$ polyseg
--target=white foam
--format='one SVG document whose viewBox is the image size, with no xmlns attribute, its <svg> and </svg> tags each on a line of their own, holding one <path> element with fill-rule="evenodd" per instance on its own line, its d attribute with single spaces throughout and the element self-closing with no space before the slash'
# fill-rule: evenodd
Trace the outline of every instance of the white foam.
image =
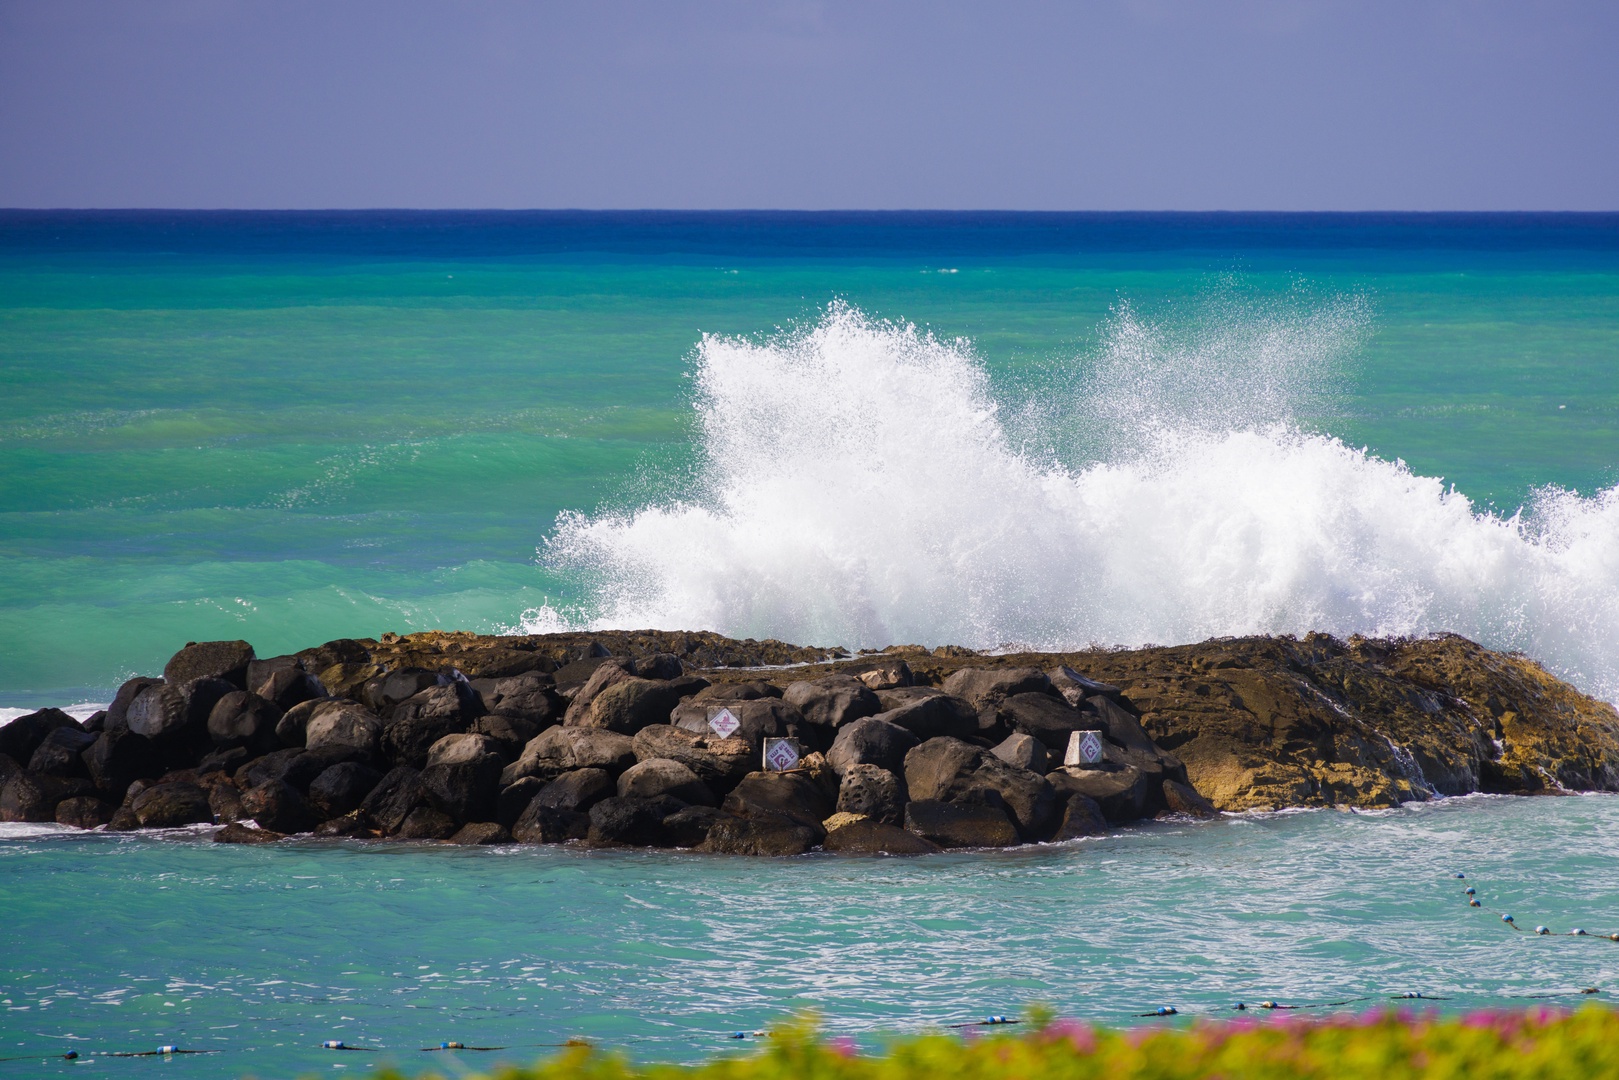
<svg viewBox="0 0 1619 1080">
<path fill-rule="evenodd" d="M 66 712 L 75 719 L 82 722 L 98 711 L 104 710 L 108 707 L 106 703 L 78 703 L 61 707 L 61 711 Z M 0 707 L 0 727 L 19 717 L 39 711 L 35 708 L 22 708 Z"/>
<path fill-rule="evenodd" d="M 1286 415 L 1301 395 L 1316 392 L 1365 325 L 1351 302 L 1218 335 L 1209 361 L 1195 339 L 1166 345 L 1123 310 L 1101 361 L 1074 389 L 1049 385 L 1034 402 L 1003 410 L 968 342 L 942 340 L 835 304 L 816 326 L 758 341 L 706 336 L 696 353 L 696 406 L 703 458 L 683 497 L 621 514 L 564 515 L 541 551 L 544 560 L 591 582 L 591 601 L 578 610 L 529 612 L 524 627 L 698 628 L 826 645 L 1031 643 L 1044 648 L 1177 643 L 1249 633 L 1419 634 L 1452 630 L 1497 648 L 1521 649 L 1595 694 L 1619 700 L 1619 487 L 1589 498 L 1547 490 L 1527 515 L 1504 518 L 1481 512 L 1442 482 L 1295 426 Z"/>
</svg>

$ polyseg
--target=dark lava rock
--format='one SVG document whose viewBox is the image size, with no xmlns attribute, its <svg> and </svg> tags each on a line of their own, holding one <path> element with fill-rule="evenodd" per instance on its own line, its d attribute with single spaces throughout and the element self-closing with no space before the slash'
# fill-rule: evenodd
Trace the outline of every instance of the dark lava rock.
<svg viewBox="0 0 1619 1080">
<path fill-rule="evenodd" d="M 511 829 L 514 840 L 527 844 L 561 843 L 573 840 L 585 840 L 589 832 L 590 820 L 585 813 L 545 806 L 535 799 L 525 810 Z"/>
<path fill-rule="evenodd" d="M 590 823 L 587 838 L 593 846 L 658 846 L 665 840 L 662 824 L 664 814 L 659 813 L 650 800 L 614 796 L 596 803 L 589 812 Z"/>
<path fill-rule="evenodd" d="M 147 687 L 131 703 L 125 718 L 129 729 L 156 742 L 172 743 L 194 733 L 205 732 L 208 717 L 219 700 L 235 689 L 231 683 L 219 679 L 205 678 L 182 684 L 167 682 Z"/>
<path fill-rule="evenodd" d="M 98 710 L 82 721 L 80 725 L 84 731 L 94 734 L 98 734 L 106 728 L 107 710 Z"/>
<path fill-rule="evenodd" d="M 54 730 L 67 728 L 82 732 L 80 725 L 68 714 L 55 708 L 47 708 L 17 718 L 0 726 L 0 752 L 20 763 L 29 762 L 40 746 Z"/>
<path fill-rule="evenodd" d="M 382 779 L 382 774 L 360 762 L 352 761 L 329 766 L 310 783 L 308 797 L 313 810 L 323 819 L 338 818 L 357 809 Z"/>
<path fill-rule="evenodd" d="M 1046 674 L 1035 668 L 1027 667 L 999 667 L 995 668 L 962 668 L 948 676 L 941 685 L 944 692 L 965 699 L 978 709 L 995 705 L 1015 695 L 1030 693 L 1051 694 L 1053 690 L 1050 680 Z"/>
<path fill-rule="evenodd" d="M 479 693 L 489 714 L 511 718 L 535 725 L 538 730 L 562 721 L 563 707 L 551 677 L 540 672 L 530 672 L 510 678 L 479 680 L 472 684 Z"/>
<path fill-rule="evenodd" d="M 973 738 L 980 733 L 979 711 L 966 701 L 930 688 L 915 687 L 902 690 L 885 691 L 879 695 L 886 709 L 875 717 L 903 728 L 922 740 L 938 737 Z"/>
<path fill-rule="evenodd" d="M 903 773 L 910 798 L 924 800 L 944 799 L 960 787 L 959 780 L 979 768 L 986 756 L 983 750 L 955 738 L 940 737 L 927 740 L 906 754 Z"/>
<path fill-rule="evenodd" d="M 0 787 L 0 821 L 25 822 L 54 822 L 58 805 L 68 798 L 93 794 L 90 783 L 76 778 L 65 778 L 21 771 L 10 776 Z"/>
<path fill-rule="evenodd" d="M 1060 842 L 1089 836 L 1104 835 L 1108 832 L 1108 824 L 1097 802 L 1086 795 L 1076 794 L 1068 795 L 1058 827 L 1051 839 L 1055 842 Z"/>
<path fill-rule="evenodd" d="M 62 800 L 55 809 L 55 819 L 58 824 L 83 829 L 93 829 L 105 824 L 109 821 L 114 811 L 114 807 L 100 799 L 90 796 L 76 796 Z"/>
<path fill-rule="evenodd" d="M 304 796 L 283 780 L 270 779 L 244 792 L 242 798 L 243 812 L 261 827 L 288 834 L 309 832 L 317 822 Z"/>
<path fill-rule="evenodd" d="M 996 720 L 1002 728 L 1030 736 L 1042 744 L 1055 761 L 1060 762 L 1067 749 L 1071 733 L 1077 730 L 1100 730 L 1102 726 L 1098 718 L 1085 713 L 1061 699 L 1045 693 L 1017 694 L 1001 702 L 996 713 Z"/>
<path fill-rule="evenodd" d="M 942 848 L 983 847 L 1001 847 L 1014 845 L 1020 842 L 1016 828 L 1003 810 L 984 803 L 948 803 L 932 799 L 913 801 L 905 807 L 905 828 Z"/>
<path fill-rule="evenodd" d="M 808 723 L 834 729 L 881 712 L 882 705 L 875 692 L 850 675 L 832 675 L 821 678 L 796 682 L 787 687 L 782 700 L 796 707 Z"/>
<path fill-rule="evenodd" d="M 240 820 L 246 816 L 241 797 L 241 792 L 230 783 L 219 783 L 207 788 L 210 807 L 217 822 L 228 822 Z"/>
<path fill-rule="evenodd" d="M 575 716 L 570 708 L 569 725 L 601 729 L 632 735 L 650 724 L 664 724 L 669 720 L 671 712 L 680 701 L 708 685 L 704 679 L 686 678 L 670 681 L 655 681 L 632 676 L 607 685 L 593 699 L 589 707 Z"/>
<path fill-rule="evenodd" d="M 469 846 L 505 844 L 512 842 L 512 837 L 505 827 L 495 822 L 476 822 L 466 824 L 449 838 L 449 843 Z"/>
<path fill-rule="evenodd" d="M 418 667 L 404 667 L 370 680 L 361 689 L 359 696 L 361 702 L 379 714 L 387 714 L 394 706 L 430 689 L 447 684 L 447 680 L 437 672 Z"/>
<path fill-rule="evenodd" d="M 350 747 L 369 759 L 376 756 L 383 735 L 383 725 L 381 719 L 361 705 L 344 701 L 324 702 L 310 713 L 305 729 L 304 745 L 312 751 L 331 746 Z"/>
<path fill-rule="evenodd" d="M 903 821 L 903 808 L 907 798 L 903 783 L 895 773 L 875 765 L 857 764 L 847 768 L 842 775 L 836 807 L 837 812 L 863 815 L 876 821 L 897 826 Z"/>
<path fill-rule="evenodd" d="M 255 755 L 246 747 L 237 746 L 216 749 L 207 754 L 198 762 L 197 771 L 201 774 L 218 771 L 233 776 L 243 766 L 255 759 Z"/>
<path fill-rule="evenodd" d="M 270 779 L 282 779 L 294 761 L 303 756 L 306 752 L 300 747 L 290 747 L 260 756 L 239 767 L 233 775 L 233 779 L 237 786 L 244 790 L 257 786 Z"/>
<path fill-rule="evenodd" d="M 695 848 L 704 843 L 714 823 L 727 816 L 712 806 L 689 806 L 663 818 L 663 828 L 666 840 L 672 846 L 680 848 Z"/>
<path fill-rule="evenodd" d="M 222 696 L 209 712 L 206 723 L 209 736 L 216 745 L 225 747 L 250 746 L 267 750 L 274 748 L 276 727 L 283 715 L 283 710 L 274 703 L 254 693 L 236 690 Z"/>
<path fill-rule="evenodd" d="M 501 778 L 502 785 L 509 785 L 526 776 L 553 777 L 577 768 L 602 768 L 616 776 L 635 762 L 634 743 L 630 737 L 604 730 L 557 726 L 545 730 L 528 744 L 519 759 L 503 770 Z"/>
<path fill-rule="evenodd" d="M 672 759 L 652 758 L 640 762 L 628 769 L 618 779 L 617 792 L 622 797 L 651 799 L 661 795 L 669 795 L 687 804 L 717 806 L 719 801 L 710 788 L 686 765 Z"/>
<path fill-rule="evenodd" d="M 402 765 L 386 773 L 361 804 L 361 810 L 377 823 L 379 829 L 385 834 L 392 834 L 398 831 L 408 814 L 426 801 L 426 793 L 421 783 L 419 770 Z"/>
<path fill-rule="evenodd" d="M 531 800 L 547 808 L 585 813 L 596 803 L 616 793 L 616 786 L 608 771 L 596 768 L 585 768 L 562 774 L 540 788 Z"/>
<path fill-rule="evenodd" d="M 142 828 L 169 828 L 202 823 L 213 824 L 214 818 L 207 792 L 195 784 L 181 782 L 159 783 L 145 790 L 131 802 L 130 808 L 135 814 Z"/>
<path fill-rule="evenodd" d="M 308 700 L 295 705 L 288 709 L 277 723 L 275 731 L 277 740 L 282 746 L 290 748 L 302 748 L 305 744 L 307 723 L 316 710 L 326 704 L 329 699 L 323 697 Z"/>
<path fill-rule="evenodd" d="M 1218 811 L 1212 804 L 1189 785 L 1173 780 L 1166 779 L 1161 783 L 1166 806 L 1169 812 L 1197 817 L 1217 817 Z"/>
<path fill-rule="evenodd" d="M 49 732 L 30 758 L 28 766 L 29 771 L 66 777 L 73 776 L 88 776 L 88 771 L 81 755 L 96 742 L 98 736 L 82 730 L 75 725 L 58 727 Z"/>
<path fill-rule="evenodd" d="M 494 817 L 498 798 L 501 766 L 498 758 L 491 754 L 480 758 L 426 766 L 421 772 L 420 781 L 427 794 L 430 804 L 458 823 L 489 820 Z"/>
<path fill-rule="evenodd" d="M 824 850 L 842 854 L 883 855 L 909 855 L 935 853 L 941 850 L 939 846 L 922 836 L 891 824 L 869 819 L 865 819 L 843 825 L 828 832 L 822 846 Z"/>
<path fill-rule="evenodd" d="M 104 730 L 81 756 L 93 782 L 99 790 L 119 799 L 133 781 L 156 774 L 161 769 L 161 753 L 149 740 L 123 726 Z"/>
<path fill-rule="evenodd" d="M 159 678 L 143 677 L 137 676 L 123 683 L 108 706 L 104 730 L 111 730 L 127 727 L 127 712 L 130 705 L 139 694 L 149 686 L 161 684 L 163 680 Z"/>
<path fill-rule="evenodd" d="M 823 835 L 822 830 L 793 822 L 785 818 L 745 819 L 732 816 L 721 816 L 713 821 L 698 849 L 709 853 L 757 856 L 790 856 L 803 854 L 815 847 Z"/>
<path fill-rule="evenodd" d="M 452 818 L 444 813 L 430 807 L 418 807 L 405 818 L 397 833 L 399 839 L 447 840 L 457 832 L 458 826 Z"/>
<path fill-rule="evenodd" d="M 715 793 L 727 793 L 758 765 L 760 755 L 745 740 L 738 738 L 724 739 L 711 732 L 706 735 L 686 731 L 664 723 L 643 728 L 633 738 L 633 748 L 637 760 L 668 759 L 680 762 L 698 776 Z"/>
<path fill-rule="evenodd" d="M 382 732 L 382 752 L 390 762 L 420 768 L 425 766 L 428 751 L 435 742 L 448 735 L 464 733 L 476 717 L 473 709 L 466 706 L 458 686 L 435 686 L 418 694 L 394 707 Z"/>
<path fill-rule="evenodd" d="M 354 810 L 346 814 L 325 821 L 316 826 L 314 832 L 317 837 L 369 838 L 378 835 L 380 831 L 370 817 L 362 810 Z"/>
<path fill-rule="evenodd" d="M 1121 824 L 1137 820 L 1147 815 L 1152 805 L 1149 801 L 1149 782 L 1140 770 L 1131 766 L 1105 763 L 1098 767 L 1057 769 L 1048 775 L 1048 779 L 1060 795 L 1080 794 L 1095 800 L 1109 824 Z M 1154 790 L 1162 787 L 1160 781 L 1150 785 Z"/>
<path fill-rule="evenodd" d="M 991 754 L 986 754 L 981 763 L 963 782 L 967 789 L 987 789 L 996 792 L 1015 821 L 1024 839 L 1039 839 L 1047 835 L 1056 824 L 1059 803 L 1053 786 L 1041 775 L 1008 763 Z M 946 797 L 952 801 L 959 801 L 961 796 L 953 792 Z"/>
<path fill-rule="evenodd" d="M 540 725 L 524 718 L 502 715 L 486 715 L 473 722 L 468 733 L 486 737 L 494 744 L 503 761 L 509 762 L 517 759 L 527 744 L 542 730 Z"/>
<path fill-rule="evenodd" d="M 537 793 L 545 787 L 547 782 L 537 777 L 526 777 L 513 784 L 504 786 L 501 790 L 497 800 L 496 819 L 507 828 L 511 829 Z M 603 794 L 611 794 L 612 781 L 608 780 L 608 790 Z"/>
<path fill-rule="evenodd" d="M 5 754 L 0 754 L 0 782 L 19 772 L 25 771 L 22 765 L 13 758 Z"/>
<path fill-rule="evenodd" d="M 272 672 L 252 689 L 257 695 L 271 702 L 283 712 L 307 701 L 323 699 L 326 695 L 325 687 L 314 676 L 296 667 L 285 667 Z"/>
<path fill-rule="evenodd" d="M 107 831 L 118 832 L 128 832 L 138 830 L 140 826 L 139 820 L 131 809 L 125 805 L 115 810 L 106 827 Z"/>
<path fill-rule="evenodd" d="M 721 809 L 734 816 L 754 819 L 781 818 L 809 827 L 816 836 L 812 843 L 817 843 L 824 831 L 820 823 L 833 813 L 833 803 L 824 790 L 808 776 L 802 773 L 777 773 L 755 772 L 746 777 L 725 799 Z"/>
<path fill-rule="evenodd" d="M 1015 732 L 990 750 L 991 754 L 1012 765 L 1042 775 L 1050 770 L 1050 755 L 1042 742 L 1033 736 L 1019 732 Z"/>
<path fill-rule="evenodd" d="M 286 838 L 284 834 L 265 828 L 256 828 L 234 822 L 225 826 L 213 835 L 213 842 L 232 844 L 271 844 Z"/>
<path fill-rule="evenodd" d="M 165 666 L 163 679 L 170 684 L 179 685 L 202 679 L 220 679 L 233 684 L 237 688 L 245 688 L 248 667 L 255 657 L 253 647 L 244 640 L 190 643 L 174 655 Z"/>
<path fill-rule="evenodd" d="M 828 763 L 839 775 L 856 765 L 873 765 L 892 772 L 903 771 L 907 753 L 919 744 L 919 739 L 906 728 L 879 717 L 868 717 L 853 721 L 840 728 L 826 757 Z"/>
</svg>

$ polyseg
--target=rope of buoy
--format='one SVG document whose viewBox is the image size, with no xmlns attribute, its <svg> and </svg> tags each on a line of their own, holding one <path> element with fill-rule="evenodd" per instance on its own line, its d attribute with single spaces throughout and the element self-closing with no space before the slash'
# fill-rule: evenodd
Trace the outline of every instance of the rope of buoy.
<svg viewBox="0 0 1619 1080">
<path fill-rule="evenodd" d="M 1554 932 L 1546 925 L 1536 925 L 1533 929 L 1534 936 L 1580 937 L 1594 940 L 1603 939 L 1613 942 L 1619 942 L 1619 933 L 1592 935 L 1582 928 L 1577 927 L 1562 933 Z M 1487 906 L 1478 898 L 1476 887 L 1469 886 L 1463 890 L 1469 907 L 1487 910 Z M 1509 913 L 1502 913 L 1500 917 L 1503 924 L 1515 931 L 1526 932 L 1516 922 L 1514 917 Z M 1460 879 L 1466 876 L 1461 873 L 1454 873 L 1454 877 Z"/>
</svg>

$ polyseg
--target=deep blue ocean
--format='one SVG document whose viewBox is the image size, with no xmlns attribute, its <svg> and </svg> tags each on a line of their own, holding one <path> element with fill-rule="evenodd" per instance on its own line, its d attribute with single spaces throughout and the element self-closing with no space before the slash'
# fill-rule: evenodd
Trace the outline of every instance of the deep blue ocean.
<svg viewBox="0 0 1619 1080">
<path fill-rule="evenodd" d="M 1271 215 L 372 213 L 65 213 L 0 211 L 0 710 L 96 701 L 191 640 L 246 637 L 266 656 L 342 636 L 433 628 L 682 627 L 824 645 L 1140 645 L 1258 632 L 1459 633 L 1531 656 L 1595 695 L 1619 701 L 1619 215 Z M 1065 1013 L 1125 1024 L 1160 1004 L 1213 1013 L 1246 996 L 1362 1008 L 1409 989 L 1447 997 L 1441 1008 L 1572 999 L 1619 976 L 1619 944 L 1515 934 L 1459 902 L 1458 870 L 1525 921 L 1619 933 L 1619 799 L 1467 799 L 1373 815 L 1295 814 L 1147 827 L 1068 847 L 904 861 L 733 861 L 669 855 L 289 844 L 270 851 L 14 828 L 0 842 L 0 1038 L 0 1077 L 50 1074 L 36 1054 L 184 1045 L 218 1055 L 92 1059 L 101 1073 L 275 1076 L 449 1064 L 416 1048 L 448 1039 L 512 1047 L 467 1058 L 520 1060 L 574 1034 L 655 1058 L 701 1059 L 803 1008 L 862 1038 L 1050 1003 Z M 327 1037 L 387 1050 L 385 1054 L 321 1052 Z"/>
</svg>

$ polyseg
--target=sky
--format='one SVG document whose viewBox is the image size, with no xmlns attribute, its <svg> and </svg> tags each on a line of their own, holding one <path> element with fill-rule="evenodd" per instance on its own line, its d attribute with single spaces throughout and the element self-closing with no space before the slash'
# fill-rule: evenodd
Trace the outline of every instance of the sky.
<svg viewBox="0 0 1619 1080">
<path fill-rule="evenodd" d="M 0 207 L 1268 210 L 1619 210 L 1619 2 L 1397 0 L 1068 0 L 1064 2 L 612 0 L 567 3 L 423 0 L 0 0 Z"/>
</svg>

